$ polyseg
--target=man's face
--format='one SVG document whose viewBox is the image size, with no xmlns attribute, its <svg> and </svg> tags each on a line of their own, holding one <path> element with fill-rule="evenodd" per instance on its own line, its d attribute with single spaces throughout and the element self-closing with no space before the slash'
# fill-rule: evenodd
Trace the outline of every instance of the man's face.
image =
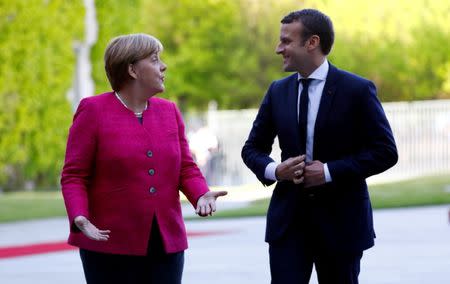
<svg viewBox="0 0 450 284">
<path fill-rule="evenodd" d="M 288 72 L 295 71 L 299 71 L 303 69 L 305 65 L 305 60 L 307 60 L 310 55 L 308 53 L 304 41 L 301 37 L 303 26 L 300 22 L 296 21 L 288 24 L 282 24 L 280 34 L 280 41 L 277 46 L 276 53 L 283 56 L 283 70 Z"/>
</svg>

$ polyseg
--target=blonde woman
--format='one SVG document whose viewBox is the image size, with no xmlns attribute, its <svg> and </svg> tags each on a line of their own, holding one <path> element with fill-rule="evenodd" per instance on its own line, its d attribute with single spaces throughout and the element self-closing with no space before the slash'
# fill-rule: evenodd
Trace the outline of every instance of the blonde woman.
<svg viewBox="0 0 450 284">
<path fill-rule="evenodd" d="M 160 58 L 163 47 L 159 40 L 147 34 L 132 34 L 117 37 L 111 40 L 105 52 L 105 70 L 113 91 L 82 100 L 75 114 L 68 138 L 65 162 L 61 180 L 62 190 L 70 224 L 69 244 L 79 247 L 82 262 L 87 283 L 181 283 L 184 260 L 184 251 L 188 246 L 181 210 L 179 190 L 183 192 L 200 216 L 211 215 L 216 209 L 216 198 L 228 194 L 224 191 L 210 192 L 205 180 L 191 156 L 185 134 L 185 127 L 180 113 L 175 103 L 154 96 L 165 91 L 164 85 L 166 66 Z"/>
</svg>

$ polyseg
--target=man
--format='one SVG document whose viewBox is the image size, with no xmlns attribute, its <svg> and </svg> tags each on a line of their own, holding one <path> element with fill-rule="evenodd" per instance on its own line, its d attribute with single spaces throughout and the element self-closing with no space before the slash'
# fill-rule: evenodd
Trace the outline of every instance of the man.
<svg viewBox="0 0 450 284">
<path fill-rule="evenodd" d="M 291 13 L 282 19 L 280 38 L 276 53 L 283 56 L 283 70 L 296 73 L 271 84 L 264 98 L 248 138 L 242 150 L 242 157 L 245 163 L 265 186 L 277 181 L 267 214 L 266 240 L 269 244 L 270 263 L 272 283 L 309 283 L 313 265 L 317 272 L 319 283 L 357 283 L 362 252 L 374 245 L 374 233 L 370 200 L 365 179 L 369 176 L 383 172 L 394 165 L 398 159 L 396 147 L 392 132 L 381 105 L 376 96 L 376 88 L 372 82 L 336 68 L 326 60 L 335 38 L 331 20 L 318 10 L 305 9 Z M 282 162 L 278 165 L 269 156 L 275 136 L 278 136 Z"/>
</svg>

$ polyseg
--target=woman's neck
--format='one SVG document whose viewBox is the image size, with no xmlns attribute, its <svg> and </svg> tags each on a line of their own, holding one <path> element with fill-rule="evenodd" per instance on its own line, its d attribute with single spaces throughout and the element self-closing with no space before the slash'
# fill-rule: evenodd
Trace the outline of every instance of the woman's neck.
<svg viewBox="0 0 450 284">
<path fill-rule="evenodd" d="M 142 112 L 147 108 L 148 98 L 148 97 L 140 95 L 139 92 L 132 92 L 132 90 L 124 89 L 119 90 L 121 91 L 116 91 L 116 95 L 117 95 L 119 99 L 127 108 L 136 113 Z"/>
</svg>

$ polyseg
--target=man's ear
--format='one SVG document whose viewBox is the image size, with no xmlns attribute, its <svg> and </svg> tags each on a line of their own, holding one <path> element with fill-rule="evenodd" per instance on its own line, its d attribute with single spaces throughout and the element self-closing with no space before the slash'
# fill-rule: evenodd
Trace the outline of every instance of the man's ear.
<svg viewBox="0 0 450 284">
<path fill-rule="evenodd" d="M 315 49 L 320 47 L 320 37 L 317 35 L 312 35 L 308 40 L 308 46 L 307 44 L 308 50 L 310 50 L 311 51 Z"/>
<path fill-rule="evenodd" d="M 137 76 L 134 65 L 133 64 L 129 64 L 128 67 L 128 72 L 131 77 L 135 79 L 137 79 Z"/>
</svg>

